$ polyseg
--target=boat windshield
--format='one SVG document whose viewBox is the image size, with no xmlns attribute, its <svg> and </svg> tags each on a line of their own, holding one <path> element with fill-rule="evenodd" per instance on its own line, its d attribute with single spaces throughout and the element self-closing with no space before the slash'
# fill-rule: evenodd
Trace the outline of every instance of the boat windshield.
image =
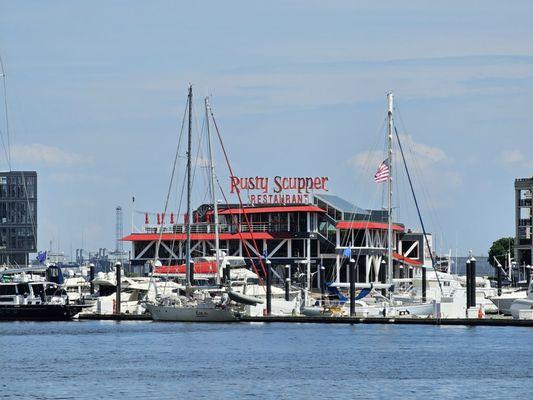
<svg viewBox="0 0 533 400">
<path fill-rule="evenodd" d="M 32 288 L 33 290 L 34 296 L 40 296 L 43 292 L 44 294 L 44 285 L 42 284 L 32 284 Z"/>
<path fill-rule="evenodd" d="M 29 285 L 28 283 L 18 283 L 17 286 L 18 294 L 23 295 L 28 295 L 30 294 L 30 290 Z"/>
</svg>

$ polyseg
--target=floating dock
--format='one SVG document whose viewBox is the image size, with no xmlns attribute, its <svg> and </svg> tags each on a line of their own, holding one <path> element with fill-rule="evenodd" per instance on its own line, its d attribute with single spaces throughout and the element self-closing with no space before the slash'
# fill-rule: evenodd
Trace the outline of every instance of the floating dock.
<svg viewBox="0 0 533 400">
<path fill-rule="evenodd" d="M 152 321 L 151 315 L 147 314 L 79 314 L 76 319 L 83 320 L 104 320 L 125 321 Z"/>
<path fill-rule="evenodd" d="M 243 317 L 239 320 L 234 322 L 287 323 L 305 323 L 328 324 L 393 324 L 424 325 L 441 325 L 470 326 L 506 326 L 533 327 L 533 320 L 517 320 L 506 317 L 496 316 L 488 318 L 470 319 L 465 318 L 451 319 L 420 318 L 404 317 L 391 318 L 387 317 L 343 317 L 321 316 L 317 317 L 299 316 L 262 316 L 260 317 Z M 81 320 L 103 320 L 126 321 L 151 321 L 151 316 L 147 314 L 138 315 L 128 314 L 108 314 L 104 315 L 92 314 L 82 314 L 77 317 Z"/>
<path fill-rule="evenodd" d="M 512 326 L 533 327 L 533 320 L 515 320 L 510 318 L 498 317 L 475 319 L 469 319 L 465 318 L 455 319 L 418 318 L 406 317 L 391 318 L 387 317 L 375 317 L 371 318 L 365 317 L 334 317 L 322 316 L 318 317 L 296 316 L 278 317 L 280 316 L 272 316 L 268 317 L 246 317 L 240 318 L 242 322 L 286 323 L 311 323 L 334 324 L 393 324 L 438 325 L 452 325 L 475 326 Z"/>
</svg>

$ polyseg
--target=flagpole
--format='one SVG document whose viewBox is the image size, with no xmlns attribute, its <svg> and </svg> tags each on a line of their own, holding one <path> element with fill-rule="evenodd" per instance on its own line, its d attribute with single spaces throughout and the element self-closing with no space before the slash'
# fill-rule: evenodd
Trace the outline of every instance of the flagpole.
<svg viewBox="0 0 533 400">
<path fill-rule="evenodd" d="M 387 93 L 388 107 L 388 164 L 389 170 L 387 182 L 388 186 L 388 236 L 387 244 L 388 244 L 387 262 L 388 272 L 387 270 L 388 283 L 392 285 L 393 279 L 393 240 L 392 217 L 392 145 L 393 123 L 393 93 Z M 392 297 L 392 292 L 390 292 L 390 296 Z"/>
</svg>

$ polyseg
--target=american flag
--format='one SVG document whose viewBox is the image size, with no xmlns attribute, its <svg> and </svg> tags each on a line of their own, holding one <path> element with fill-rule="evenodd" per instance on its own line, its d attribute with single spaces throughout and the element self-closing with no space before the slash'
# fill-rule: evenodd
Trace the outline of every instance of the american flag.
<svg viewBox="0 0 533 400">
<path fill-rule="evenodd" d="M 385 182 L 388 180 L 390 171 L 389 168 L 389 160 L 385 159 L 379 166 L 374 176 L 374 181 L 378 183 Z"/>
</svg>

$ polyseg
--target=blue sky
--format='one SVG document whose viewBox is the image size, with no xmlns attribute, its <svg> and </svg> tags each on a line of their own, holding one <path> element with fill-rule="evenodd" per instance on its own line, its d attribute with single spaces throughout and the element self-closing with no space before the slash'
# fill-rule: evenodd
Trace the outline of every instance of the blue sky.
<svg viewBox="0 0 533 400">
<path fill-rule="evenodd" d="M 533 6 L 528 2 L 457 2 L 364 2 L 342 1 L 230 2 L 40 1 L 10 2 L 0 0 L 0 52 L 6 67 L 13 168 L 39 170 L 39 248 L 48 247 L 50 240 L 67 253 L 84 243 L 85 248 L 114 247 L 114 206 L 123 205 L 126 232 L 129 228 L 131 195 L 136 196 L 136 209 L 160 210 L 163 206 L 189 82 L 194 84 L 197 111 L 201 112 L 201 97 L 209 94 L 237 175 L 330 176 L 330 191 L 366 208 L 381 207 L 381 191 L 371 180 L 382 154 L 386 91 L 394 91 L 398 107 L 397 125 L 407 147 L 428 229 L 435 233 L 440 248 L 485 253 L 493 239 L 514 233 L 513 178 L 533 175 L 533 27 L 529 21 Z M 407 225 L 418 227 L 404 177 L 397 177 L 397 214 Z M 218 152 L 217 165 L 223 183 L 227 175 Z M 0 159 L 1 168 L 7 168 L 6 159 Z M 0 120 L 5 133 L 3 111 Z"/>
</svg>

